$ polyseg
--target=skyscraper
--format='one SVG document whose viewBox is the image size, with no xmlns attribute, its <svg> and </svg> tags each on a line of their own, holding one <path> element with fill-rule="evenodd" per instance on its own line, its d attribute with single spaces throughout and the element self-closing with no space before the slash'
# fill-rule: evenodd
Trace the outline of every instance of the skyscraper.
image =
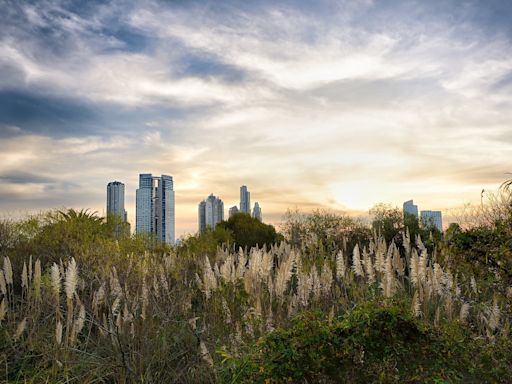
<svg viewBox="0 0 512 384">
<path fill-rule="evenodd" d="M 175 241 L 175 197 L 173 187 L 173 176 L 163 175 L 158 179 L 157 194 L 157 200 L 156 213 L 157 223 L 156 221 L 157 228 L 156 233 L 159 240 L 173 245 Z"/>
<path fill-rule="evenodd" d="M 164 175 L 157 177 L 150 174 L 139 174 L 139 187 L 136 192 L 136 231 L 138 234 L 145 233 L 151 233 L 155 235 L 156 239 L 169 244 L 174 244 L 175 240 L 175 199 L 173 187 L 173 180 L 172 176 Z"/>
<path fill-rule="evenodd" d="M 424 227 L 433 226 L 431 225 L 435 226 L 441 233 L 443 231 L 442 220 L 442 215 L 441 211 L 433 211 L 427 210 L 425 211 L 421 211 L 421 222 Z"/>
<path fill-rule="evenodd" d="M 410 200 L 403 203 L 403 209 L 404 217 L 406 213 L 407 214 L 414 215 L 417 219 L 418 217 L 418 206 L 416 205 L 414 205 L 413 200 Z"/>
<path fill-rule="evenodd" d="M 250 193 L 245 185 L 244 185 L 240 187 L 240 212 L 244 213 L 251 214 Z"/>
<path fill-rule="evenodd" d="M 156 197 L 156 178 L 153 178 L 151 174 L 139 174 L 139 187 L 136 191 L 136 234 L 149 233 L 156 233 L 156 227 L 154 227 L 154 209 Z"/>
<path fill-rule="evenodd" d="M 260 207 L 258 202 L 255 202 L 254 208 L 253 211 L 252 216 L 257 219 L 261 222 L 262 222 L 262 211 Z"/>
<path fill-rule="evenodd" d="M 107 183 L 107 220 L 114 215 L 121 219 L 123 222 L 127 222 L 127 213 L 125 209 L 125 186 L 122 182 L 116 181 Z"/>
<path fill-rule="evenodd" d="M 198 220 L 199 232 L 203 232 L 208 227 L 213 228 L 224 219 L 224 205 L 221 199 L 212 194 L 199 204 L 198 209 Z"/>
</svg>

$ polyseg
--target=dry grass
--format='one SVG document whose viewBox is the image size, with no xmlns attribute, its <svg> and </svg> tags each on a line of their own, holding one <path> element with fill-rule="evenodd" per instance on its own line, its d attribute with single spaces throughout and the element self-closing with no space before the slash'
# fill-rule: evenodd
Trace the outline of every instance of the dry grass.
<svg viewBox="0 0 512 384">
<path fill-rule="evenodd" d="M 286 325 L 294 315 L 303 310 L 317 309 L 332 313 L 342 313 L 362 301 L 379 297 L 402 296 L 410 299 L 412 313 L 434 325 L 447 321 L 457 321 L 472 328 L 476 335 L 491 340 L 505 336 L 511 318 L 501 310 L 505 299 L 490 291 L 475 293 L 478 283 L 473 277 L 446 270 L 432 259 L 420 240 L 416 245 L 404 234 L 406 247 L 401 254 L 395 244 L 387 244 L 380 238 L 371 239 L 370 246 L 361 252 L 357 244 L 350 260 L 346 260 L 341 250 L 314 264 L 305 259 L 299 250 L 284 243 L 265 249 L 234 252 L 219 249 L 215 258 L 180 259 L 173 255 L 128 255 L 125 263 L 104 273 L 91 274 L 87 265 L 79 265 L 72 259 L 53 264 L 42 272 L 40 260 L 25 260 L 19 277 L 14 276 L 10 258 L 4 258 L 0 279 L 1 296 L 0 319 L 5 336 L 4 364 L 14 365 L 14 357 L 7 355 L 9 348 L 28 354 L 36 351 L 48 353 L 46 377 L 51 381 L 64 380 L 72 372 L 76 381 L 92 382 L 103 376 L 118 382 L 157 382 L 216 381 L 213 367 L 219 362 L 215 350 L 222 346 L 234 354 L 241 353 L 244 343 L 252 342 L 272 328 Z M 76 370 L 77 361 L 82 361 L 82 369 Z M 210 373 L 200 377 L 199 370 Z"/>
</svg>

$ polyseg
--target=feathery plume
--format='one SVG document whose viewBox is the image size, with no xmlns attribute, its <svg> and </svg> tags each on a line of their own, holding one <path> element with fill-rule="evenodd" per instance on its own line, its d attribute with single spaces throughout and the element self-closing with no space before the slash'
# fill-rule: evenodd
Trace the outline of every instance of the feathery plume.
<svg viewBox="0 0 512 384">
<path fill-rule="evenodd" d="M 477 292 L 477 286 L 476 281 L 473 275 L 470 280 L 470 284 L 471 288 L 476 295 Z"/>
<path fill-rule="evenodd" d="M 395 291 L 395 284 L 394 271 L 392 265 L 392 261 L 391 256 L 387 256 L 389 257 L 386 257 L 385 265 L 384 282 L 384 291 L 385 297 L 392 297 Z"/>
<path fill-rule="evenodd" d="M 231 312 L 227 303 L 227 302 L 223 296 L 222 301 L 222 306 L 224 314 L 226 320 L 225 321 L 226 324 L 231 324 Z"/>
<path fill-rule="evenodd" d="M 118 276 L 117 271 L 115 267 L 112 267 L 112 270 L 110 276 L 110 289 L 113 296 L 121 296 L 122 294 L 122 289 Z M 158 290 L 157 288 L 154 290 Z"/>
<path fill-rule="evenodd" d="M 82 304 L 80 307 L 78 316 L 75 321 L 75 326 L 76 334 L 79 334 L 83 328 L 83 327 L 85 323 L 86 314 L 84 305 Z"/>
<path fill-rule="evenodd" d="M 236 273 L 233 256 L 229 254 L 220 268 L 220 273 L 222 277 L 225 282 L 234 282 L 236 278 Z"/>
<path fill-rule="evenodd" d="M 392 243 L 393 249 L 393 255 L 392 264 L 394 269 L 397 273 L 399 276 L 403 276 L 404 274 L 405 265 L 403 260 L 400 255 L 400 253 L 398 249 L 394 243 Z"/>
<path fill-rule="evenodd" d="M 78 277 L 77 274 L 77 268 L 76 263 L 74 258 L 73 257 L 70 261 L 66 270 L 65 281 L 64 283 L 67 300 L 72 300 L 77 284 Z"/>
<path fill-rule="evenodd" d="M 4 257 L 3 270 L 4 270 L 5 280 L 7 285 L 12 285 L 13 283 L 13 272 L 11 262 L 9 258 L 10 257 Z"/>
<path fill-rule="evenodd" d="M 113 303 L 111 307 L 111 313 L 115 315 L 116 315 L 119 313 L 119 309 L 121 302 L 120 296 L 116 296 Z"/>
<path fill-rule="evenodd" d="M 16 330 L 14 339 L 17 340 L 19 339 L 26 329 L 27 317 L 25 317 L 18 325 Z"/>
<path fill-rule="evenodd" d="M 141 318 L 144 319 L 145 319 L 146 315 L 146 311 L 149 301 L 147 283 L 146 285 L 146 280 L 147 279 L 143 278 L 142 291 L 142 303 Z"/>
<path fill-rule="evenodd" d="M 341 250 L 337 253 L 336 258 L 336 277 L 338 281 L 341 281 L 344 277 L 346 272 L 346 268 L 344 256 L 342 251 Z"/>
<path fill-rule="evenodd" d="M 60 295 L 60 280 L 61 282 L 60 270 L 57 264 L 53 263 L 51 267 L 51 285 L 52 293 L 57 300 L 57 302 Z"/>
<path fill-rule="evenodd" d="M 56 330 L 55 332 L 56 342 L 59 346 L 62 342 L 62 340 L 63 326 L 60 320 L 56 322 Z"/>
<path fill-rule="evenodd" d="M 211 294 L 211 291 L 216 289 L 217 287 L 217 280 L 209 261 L 208 256 L 205 256 L 204 260 L 203 281 L 203 288 L 206 298 L 209 299 Z"/>
<path fill-rule="evenodd" d="M 418 271 L 418 281 L 420 282 L 424 282 L 426 281 L 427 269 L 428 260 L 428 256 L 426 251 L 422 251 L 420 257 L 419 256 Z"/>
<path fill-rule="evenodd" d="M 433 282 L 433 286 L 435 291 L 441 296 L 443 293 L 443 286 L 444 274 L 441 266 L 437 263 L 434 264 Z"/>
<path fill-rule="evenodd" d="M 4 297 L 0 305 L 0 322 L 4 320 L 5 318 L 6 312 L 7 314 L 7 309 L 6 298 Z"/>
<path fill-rule="evenodd" d="M 331 289 L 333 281 L 333 275 L 332 271 L 329 266 L 325 262 L 324 264 L 321 272 L 320 279 L 320 283 L 321 291 L 324 296 L 328 295 Z"/>
<path fill-rule="evenodd" d="M 420 235 L 418 233 L 416 236 L 416 243 L 418 248 L 421 252 L 422 253 L 426 251 L 426 248 L 423 243 Z"/>
<path fill-rule="evenodd" d="M 489 328 L 493 332 L 497 329 L 498 329 L 500 321 L 500 310 L 496 300 L 495 300 L 493 305 L 490 311 L 490 315 L 487 323 Z"/>
<path fill-rule="evenodd" d="M 418 255 L 415 249 L 412 251 L 412 255 L 410 261 L 410 278 L 411 284 L 415 287 L 418 285 L 419 281 L 418 277 L 419 271 L 419 260 Z"/>
<path fill-rule="evenodd" d="M 200 342 L 200 352 L 201 356 L 206 363 L 212 367 L 213 367 L 213 361 L 209 352 L 208 351 L 206 346 L 202 340 Z"/>
<path fill-rule="evenodd" d="M 0 269 L 0 289 L 1 293 L 5 296 L 7 295 L 6 281 L 4 275 L 4 271 Z"/>
<path fill-rule="evenodd" d="M 33 278 L 34 286 L 34 290 L 36 298 L 40 298 L 41 292 L 41 263 L 39 259 L 37 259 L 34 266 L 34 280 Z"/>
<path fill-rule="evenodd" d="M 462 324 L 466 324 L 467 322 L 467 318 L 469 314 L 470 305 L 466 302 L 464 302 L 461 307 L 460 310 L 459 319 Z"/>
<path fill-rule="evenodd" d="M 412 308 L 414 316 L 418 318 L 422 316 L 421 306 L 421 302 L 418 292 L 419 291 L 415 291 L 413 298 Z"/>
<path fill-rule="evenodd" d="M 94 294 L 93 297 L 92 307 L 96 312 L 97 307 L 103 303 L 105 296 L 105 282 L 102 283 L 102 284 Z"/>
<path fill-rule="evenodd" d="M 360 253 L 358 244 L 356 244 L 353 251 L 352 269 L 357 276 L 364 277 L 364 274 L 362 266 L 360 257 Z"/>
<path fill-rule="evenodd" d="M 32 255 L 29 256 L 28 271 L 28 278 L 29 284 L 32 280 Z"/>
<path fill-rule="evenodd" d="M 21 287 L 24 288 L 28 288 L 28 277 L 27 266 L 25 262 L 24 261 L 21 277 Z"/>
<path fill-rule="evenodd" d="M 384 256 L 386 253 L 386 245 L 384 241 L 378 239 L 377 243 L 375 255 L 375 268 L 377 272 L 384 272 L 385 266 Z"/>
<path fill-rule="evenodd" d="M 375 282 L 375 273 L 374 268 L 372 262 L 371 256 L 367 255 L 364 259 L 365 259 L 365 267 L 367 275 L 368 281 L 371 284 Z"/>
<path fill-rule="evenodd" d="M 275 287 L 274 287 L 276 295 L 279 300 L 283 300 L 284 296 L 284 292 L 286 291 L 287 285 L 290 280 L 292 276 L 293 269 L 295 264 L 295 252 L 292 251 L 288 257 L 280 263 L 276 276 L 275 281 Z"/>
<path fill-rule="evenodd" d="M 297 288 L 297 292 L 298 300 L 301 306 L 306 307 L 309 301 L 312 283 L 310 275 L 300 270 L 297 275 L 297 281 L 298 279 Z"/>
</svg>

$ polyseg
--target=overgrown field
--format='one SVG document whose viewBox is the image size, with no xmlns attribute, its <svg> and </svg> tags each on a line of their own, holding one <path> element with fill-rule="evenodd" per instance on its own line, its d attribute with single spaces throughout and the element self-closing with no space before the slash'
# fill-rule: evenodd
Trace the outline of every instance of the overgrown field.
<svg viewBox="0 0 512 384">
<path fill-rule="evenodd" d="M 142 239 L 116 239 L 98 229 L 104 223 L 94 215 L 73 212 L 15 223 L 4 222 L 0 228 L 2 263 L 0 278 L 0 378 L 9 383 L 249 383 L 258 382 L 327 383 L 350 382 L 512 383 L 512 345 L 510 336 L 512 293 L 509 271 L 484 261 L 465 260 L 453 238 L 435 241 L 400 227 L 391 242 L 368 229 L 364 238 L 340 227 L 339 238 L 321 238 L 316 231 L 304 241 L 285 241 L 274 245 L 235 250 L 234 245 L 198 251 L 197 238 L 173 249 Z"/>
</svg>

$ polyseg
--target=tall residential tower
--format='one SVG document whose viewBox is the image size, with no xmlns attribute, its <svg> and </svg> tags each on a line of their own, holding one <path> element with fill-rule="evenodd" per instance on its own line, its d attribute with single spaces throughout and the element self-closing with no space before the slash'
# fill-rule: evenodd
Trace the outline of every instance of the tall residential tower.
<svg viewBox="0 0 512 384">
<path fill-rule="evenodd" d="M 418 206 L 413 203 L 413 200 L 410 200 L 403 203 L 403 209 L 404 217 L 406 213 L 407 214 L 414 215 L 417 219 L 418 217 Z"/>
<path fill-rule="evenodd" d="M 239 211 L 243 213 L 251 214 L 250 193 L 245 185 L 244 185 L 240 187 L 240 207 Z"/>
<path fill-rule="evenodd" d="M 127 213 L 125 209 L 125 186 L 122 182 L 116 181 L 107 183 L 107 219 L 112 216 L 116 216 L 122 220 L 123 222 L 127 222 Z"/>
<path fill-rule="evenodd" d="M 136 192 L 136 231 L 138 234 L 145 233 L 155 234 L 156 239 L 169 244 L 174 244 L 175 240 L 175 199 L 172 176 L 164 175 L 157 177 L 150 174 L 139 174 L 139 187 Z"/>
<path fill-rule="evenodd" d="M 207 227 L 214 229 L 217 224 L 224 220 L 224 205 L 221 199 L 212 194 L 199 204 L 198 209 L 198 220 L 199 232 L 204 232 Z"/>
<path fill-rule="evenodd" d="M 254 208 L 253 211 L 252 216 L 261 222 L 262 222 L 262 211 L 260 207 L 258 202 L 255 202 Z"/>
<path fill-rule="evenodd" d="M 424 210 L 426 211 L 421 211 L 421 222 L 424 227 L 434 226 L 435 227 L 441 232 L 443 232 L 442 218 L 442 214 L 441 211 L 436 211 Z"/>
</svg>

